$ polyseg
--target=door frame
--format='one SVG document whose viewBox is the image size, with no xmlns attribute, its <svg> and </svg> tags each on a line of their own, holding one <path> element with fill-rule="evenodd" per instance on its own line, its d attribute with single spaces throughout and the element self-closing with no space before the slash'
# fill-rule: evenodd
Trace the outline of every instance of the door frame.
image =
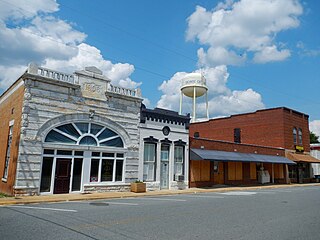
<svg viewBox="0 0 320 240">
<path fill-rule="evenodd" d="M 63 194 L 70 193 L 71 189 L 72 178 L 71 173 L 73 166 L 73 159 L 61 157 L 57 157 L 55 163 L 56 161 L 55 165 L 56 165 L 54 178 L 53 181 L 54 183 L 53 194 Z M 57 178 L 57 165 L 58 165 L 60 161 L 67 161 L 69 162 L 68 169 L 69 167 L 67 174 L 68 172 L 68 176 L 65 178 L 68 178 L 68 191 L 66 192 L 56 192 L 56 184 L 58 179 Z"/>
</svg>

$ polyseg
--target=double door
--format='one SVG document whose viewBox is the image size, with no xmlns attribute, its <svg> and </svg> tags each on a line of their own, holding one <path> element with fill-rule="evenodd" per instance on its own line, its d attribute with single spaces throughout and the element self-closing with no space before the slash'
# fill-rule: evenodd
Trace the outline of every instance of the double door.
<svg viewBox="0 0 320 240">
<path fill-rule="evenodd" d="M 163 145 L 161 146 L 160 163 L 160 189 L 168 189 L 169 187 L 169 145 Z"/>
</svg>

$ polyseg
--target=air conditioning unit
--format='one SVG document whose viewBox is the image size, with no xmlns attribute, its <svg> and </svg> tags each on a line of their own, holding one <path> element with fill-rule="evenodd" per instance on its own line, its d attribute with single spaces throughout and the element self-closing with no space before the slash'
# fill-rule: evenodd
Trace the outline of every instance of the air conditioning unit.
<svg viewBox="0 0 320 240">
<path fill-rule="evenodd" d="M 184 181 L 184 175 L 175 175 L 175 181 Z"/>
</svg>

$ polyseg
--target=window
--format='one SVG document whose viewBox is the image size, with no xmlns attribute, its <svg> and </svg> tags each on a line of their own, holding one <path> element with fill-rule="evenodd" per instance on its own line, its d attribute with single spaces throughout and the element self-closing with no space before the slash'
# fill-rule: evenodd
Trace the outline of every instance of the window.
<svg viewBox="0 0 320 240">
<path fill-rule="evenodd" d="M 76 122 L 74 123 L 70 123 L 58 126 L 54 128 L 48 133 L 46 137 L 45 142 L 57 143 L 66 144 L 82 145 L 89 146 L 98 146 L 119 147 L 123 148 L 124 144 L 120 136 L 115 132 L 102 125 L 92 123 L 80 122 Z"/>
<path fill-rule="evenodd" d="M 297 130 L 294 126 L 293 131 L 293 138 L 294 144 L 297 144 Z"/>
<path fill-rule="evenodd" d="M 302 130 L 300 127 L 298 130 L 298 137 L 299 145 L 302 145 Z"/>
<path fill-rule="evenodd" d="M 90 173 L 90 182 L 116 182 L 123 181 L 123 174 L 124 158 L 124 154 L 120 153 L 116 154 L 112 153 L 108 153 L 96 154 L 99 152 L 92 152 L 91 166 Z"/>
<path fill-rule="evenodd" d="M 182 146 L 175 146 L 174 149 L 174 161 L 175 175 L 183 175 L 184 171 L 184 147 Z"/>
<path fill-rule="evenodd" d="M 3 175 L 3 179 L 7 180 L 8 175 L 8 171 L 10 159 L 11 146 L 12 142 L 13 126 L 12 124 L 9 128 L 8 139 L 7 144 L 7 148 L 5 160 L 5 163 Z"/>
<path fill-rule="evenodd" d="M 235 128 L 234 131 L 234 142 L 237 143 L 241 143 L 241 129 L 239 128 Z"/>
<path fill-rule="evenodd" d="M 143 160 L 144 158 L 143 175 L 143 180 L 146 181 L 154 181 L 155 179 L 155 170 L 156 152 L 156 144 L 150 143 L 145 143 L 144 146 L 144 153 Z"/>
</svg>

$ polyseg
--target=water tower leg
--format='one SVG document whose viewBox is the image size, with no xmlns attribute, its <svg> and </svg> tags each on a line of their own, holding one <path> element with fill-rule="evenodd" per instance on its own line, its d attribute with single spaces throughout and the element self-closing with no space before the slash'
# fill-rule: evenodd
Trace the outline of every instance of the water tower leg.
<svg viewBox="0 0 320 240">
<path fill-rule="evenodd" d="M 209 119 L 209 115 L 208 102 L 208 95 L 206 91 L 206 107 L 207 119 Z"/>
<path fill-rule="evenodd" d="M 180 91 L 180 102 L 179 113 L 181 116 L 182 112 L 182 103 L 183 98 L 182 94 L 183 96 L 182 91 Z"/>
<path fill-rule="evenodd" d="M 193 122 L 197 121 L 196 120 L 196 89 L 194 86 L 193 101 Z"/>
</svg>

